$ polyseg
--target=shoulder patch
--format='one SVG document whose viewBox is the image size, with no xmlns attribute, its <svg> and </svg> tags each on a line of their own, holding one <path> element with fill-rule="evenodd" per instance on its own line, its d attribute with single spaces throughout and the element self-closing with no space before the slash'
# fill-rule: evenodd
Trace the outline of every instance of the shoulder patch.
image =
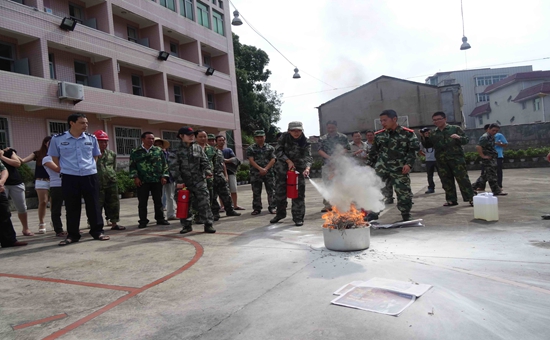
<svg viewBox="0 0 550 340">
<path fill-rule="evenodd" d="M 380 133 L 386 130 L 384 129 L 380 129 L 382 130 L 379 130 L 374 133 L 375 135 Z"/>
<path fill-rule="evenodd" d="M 52 138 L 53 138 L 65 135 L 66 131 L 58 134 L 53 135 Z"/>
<path fill-rule="evenodd" d="M 403 129 L 403 130 L 414 133 L 414 130 L 411 129 L 406 127 L 402 127 Z"/>
</svg>

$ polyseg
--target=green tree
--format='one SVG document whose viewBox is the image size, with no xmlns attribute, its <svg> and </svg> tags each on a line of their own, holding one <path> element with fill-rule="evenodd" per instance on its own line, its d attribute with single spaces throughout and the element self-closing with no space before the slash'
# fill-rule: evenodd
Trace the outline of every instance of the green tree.
<svg viewBox="0 0 550 340">
<path fill-rule="evenodd" d="M 267 142 L 275 141 L 275 136 L 280 130 L 274 125 L 280 120 L 282 100 L 281 99 L 282 95 L 271 89 L 271 84 L 266 82 L 271 74 L 270 70 L 266 68 L 269 62 L 269 58 L 266 52 L 253 46 L 241 44 L 237 35 L 233 34 L 233 41 L 238 92 L 238 96 L 241 125 L 241 130 L 243 137 L 243 144 L 249 144 L 250 138 L 253 134 L 255 130 L 263 130 L 266 132 Z"/>
</svg>

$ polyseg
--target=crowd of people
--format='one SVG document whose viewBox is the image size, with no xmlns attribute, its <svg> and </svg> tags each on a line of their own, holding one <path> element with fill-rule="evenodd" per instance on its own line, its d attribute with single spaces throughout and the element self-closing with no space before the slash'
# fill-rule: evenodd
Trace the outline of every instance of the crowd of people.
<svg viewBox="0 0 550 340">
<path fill-rule="evenodd" d="M 108 149 L 109 135 L 100 129 L 93 134 L 87 133 L 88 123 L 85 115 L 77 113 L 68 117 L 69 131 L 43 139 L 40 149 L 21 159 L 13 148 L 0 149 L 0 242 L 1 247 L 23 246 L 28 243 L 17 240 L 11 219 L 8 197 L 12 199 L 23 228 L 23 236 L 34 236 L 28 226 L 24 184 L 17 169 L 24 163 L 36 160 L 35 185 L 38 196 L 39 233 L 46 233 L 45 213 L 48 199 L 51 205 L 51 224 L 57 236 L 64 238 L 58 245 L 63 246 L 78 242 L 80 238 L 81 199 L 84 200 L 90 235 L 96 240 L 107 241 L 110 237 L 105 235 L 102 211 L 111 230 L 126 230 L 120 224 L 120 206 L 117 183 L 117 164 L 116 153 Z M 458 205 L 455 181 L 458 185 L 463 201 L 473 206 L 473 198 L 477 190 L 484 190 L 487 181 L 494 195 L 508 195 L 502 189 L 502 148 L 509 146 L 498 124 L 488 124 L 476 147 L 483 166 L 481 177 L 472 185 L 468 177 L 463 147 L 470 140 L 460 127 L 447 124 L 445 112 L 435 112 L 432 116 L 434 127 L 419 130 L 420 140 L 414 130 L 398 125 L 398 114 L 393 110 L 385 110 L 380 115 L 381 131 L 366 131 L 366 142 L 362 140 L 361 131 L 352 132 L 352 142 L 338 130 L 337 121 L 326 122 L 327 134 L 320 137 L 318 154 L 323 159 L 322 178 L 327 185 L 331 180 L 336 155 L 345 154 L 356 159 L 359 166 L 371 166 L 383 182 L 383 191 L 385 204 L 392 204 L 394 190 L 403 222 L 411 220 L 412 194 L 409 175 L 419 154 L 425 156 L 428 180 L 427 195 L 435 191 L 434 174 L 437 170 L 445 195 L 445 207 Z M 224 211 L 227 216 L 241 216 L 236 210 L 246 210 L 237 204 L 236 174 L 240 161 L 231 149 L 225 147 L 225 137 L 182 126 L 177 133 L 179 144 L 170 146 L 170 142 L 154 136 L 153 132 L 144 132 L 141 136 L 141 144 L 130 153 L 129 173 L 137 188 L 139 228 L 148 227 L 148 198 L 152 196 L 156 225 L 170 225 L 170 220 L 179 220 L 183 234 L 193 231 L 193 224 L 204 224 L 204 233 L 216 233 L 213 225 Z M 251 215 L 260 215 L 263 208 L 261 197 L 263 186 L 267 194 L 267 211 L 274 216 L 269 223 L 276 223 L 287 217 L 287 171 L 298 172 L 297 197 L 292 198 L 291 215 L 296 226 L 303 226 L 305 213 L 305 180 L 309 175 L 313 159 L 311 148 L 300 121 L 289 122 L 287 131 L 280 134 L 274 147 L 266 143 L 265 131 L 257 130 L 254 134 L 254 143 L 245 152 L 250 165 L 250 180 L 253 197 Z M 190 202 L 185 213 L 177 213 L 176 192 L 183 189 L 189 190 Z M 66 231 L 64 231 L 61 215 L 63 201 L 66 209 Z M 377 219 L 380 212 L 372 211 L 365 218 L 369 220 Z M 323 213 L 332 209 L 330 202 L 324 200 Z"/>
</svg>

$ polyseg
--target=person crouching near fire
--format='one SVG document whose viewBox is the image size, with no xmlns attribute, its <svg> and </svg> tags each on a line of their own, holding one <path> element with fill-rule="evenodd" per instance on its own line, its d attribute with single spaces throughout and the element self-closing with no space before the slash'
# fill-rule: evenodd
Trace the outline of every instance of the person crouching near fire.
<svg viewBox="0 0 550 340">
<path fill-rule="evenodd" d="M 298 179 L 298 197 L 292 200 L 292 206 L 291 211 L 293 220 L 296 226 L 302 226 L 305 214 L 305 177 L 309 177 L 310 168 L 312 163 L 311 146 L 303 132 L 303 125 L 301 121 L 289 122 L 288 131 L 282 134 L 278 139 L 275 151 L 275 155 L 277 160 L 274 166 L 277 185 L 274 198 L 277 209 L 277 214 L 269 223 L 276 223 L 286 217 L 287 201 L 287 186 L 285 185 L 287 178 L 287 171 L 295 170 L 299 172 Z"/>
</svg>

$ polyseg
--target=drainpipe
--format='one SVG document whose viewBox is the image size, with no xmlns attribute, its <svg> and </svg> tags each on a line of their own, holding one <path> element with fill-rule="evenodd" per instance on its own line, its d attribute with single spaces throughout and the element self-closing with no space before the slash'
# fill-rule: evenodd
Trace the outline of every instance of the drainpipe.
<svg viewBox="0 0 550 340">
<path fill-rule="evenodd" d="M 545 107 L 544 102 L 545 96 L 541 96 L 540 99 L 541 97 L 542 107 L 542 121 L 545 122 L 546 122 Z"/>
</svg>

